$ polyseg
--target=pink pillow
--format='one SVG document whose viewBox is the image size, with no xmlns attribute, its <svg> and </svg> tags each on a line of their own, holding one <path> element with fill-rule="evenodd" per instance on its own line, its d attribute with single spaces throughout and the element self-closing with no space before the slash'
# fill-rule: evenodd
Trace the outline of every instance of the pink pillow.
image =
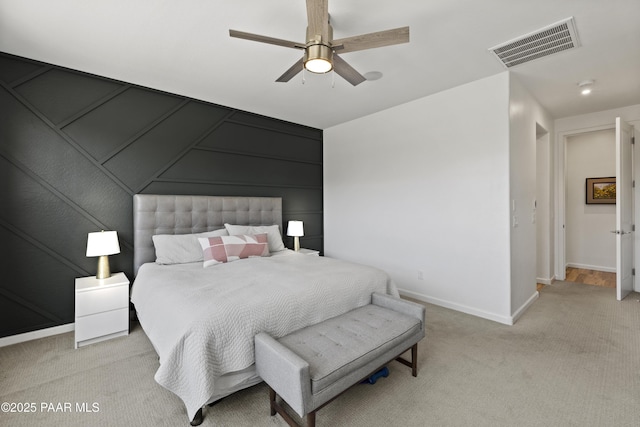
<svg viewBox="0 0 640 427">
<path fill-rule="evenodd" d="M 203 251 L 204 267 L 251 257 L 257 257 L 268 256 L 269 252 L 267 234 L 250 235 L 218 236 L 198 239 Z"/>
</svg>

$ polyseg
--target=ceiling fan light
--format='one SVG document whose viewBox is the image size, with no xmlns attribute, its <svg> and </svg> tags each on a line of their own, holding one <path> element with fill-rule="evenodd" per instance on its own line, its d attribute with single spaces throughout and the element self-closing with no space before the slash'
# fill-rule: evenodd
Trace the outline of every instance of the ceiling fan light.
<svg viewBox="0 0 640 427">
<path fill-rule="evenodd" d="M 314 73 L 327 73 L 333 69 L 332 59 L 333 53 L 332 49 L 325 45 L 321 44 L 315 44 L 307 47 L 305 51 L 304 64 L 305 69 Z"/>
</svg>

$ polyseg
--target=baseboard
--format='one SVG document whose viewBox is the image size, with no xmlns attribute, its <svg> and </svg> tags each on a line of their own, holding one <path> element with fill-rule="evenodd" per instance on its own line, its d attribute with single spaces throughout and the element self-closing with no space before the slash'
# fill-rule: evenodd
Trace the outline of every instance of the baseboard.
<svg viewBox="0 0 640 427">
<path fill-rule="evenodd" d="M 489 320 L 508 325 L 513 325 L 514 322 L 513 317 L 500 315 L 460 304 L 432 297 L 422 294 L 406 290 L 399 289 L 401 296 L 405 296 L 424 302 L 447 308 Z"/>
<path fill-rule="evenodd" d="M 515 312 L 512 316 L 512 324 L 514 324 L 526 311 L 539 297 L 539 292 L 537 291 Z"/>
<path fill-rule="evenodd" d="M 545 285 L 550 285 L 556 280 L 556 276 L 555 275 L 550 278 L 536 278 L 536 283 L 539 283 Z"/>
<path fill-rule="evenodd" d="M 0 347 L 2 347 L 46 337 L 74 331 L 75 327 L 74 323 L 67 324 L 49 328 L 39 330 L 0 338 Z"/>
<path fill-rule="evenodd" d="M 576 263 L 567 263 L 566 265 L 567 267 L 583 269 L 599 271 L 606 272 L 616 273 L 616 268 L 607 267 Z"/>
</svg>

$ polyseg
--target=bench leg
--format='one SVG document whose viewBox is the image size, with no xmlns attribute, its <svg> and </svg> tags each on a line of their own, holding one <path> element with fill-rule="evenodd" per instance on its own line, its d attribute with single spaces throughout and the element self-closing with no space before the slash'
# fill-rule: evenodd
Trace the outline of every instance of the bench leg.
<svg viewBox="0 0 640 427">
<path fill-rule="evenodd" d="M 270 406 L 270 415 L 273 416 L 277 413 L 281 416 L 288 425 L 292 427 L 299 427 L 295 420 L 287 413 L 285 409 L 277 400 L 277 393 L 268 385 L 269 392 Z M 312 424 L 308 424 L 308 426 L 313 427 L 315 426 L 315 412 L 308 414 L 307 419 L 311 421 Z"/>
<path fill-rule="evenodd" d="M 418 344 L 416 343 L 412 348 L 411 352 L 412 356 L 412 376 L 417 377 L 417 348 Z"/>
<path fill-rule="evenodd" d="M 401 357 L 397 357 L 396 360 L 401 363 L 411 368 L 412 370 L 412 374 L 415 378 L 417 375 L 417 349 L 418 344 L 416 342 L 411 348 L 411 362 L 410 362 L 405 359 Z"/>
<path fill-rule="evenodd" d="M 273 416 L 277 413 L 275 406 L 276 404 L 276 392 L 271 387 L 267 387 L 269 388 L 270 408 L 270 415 Z"/>
<path fill-rule="evenodd" d="M 316 411 L 312 411 L 312 412 L 307 414 L 307 427 L 315 427 L 316 413 Z"/>
</svg>

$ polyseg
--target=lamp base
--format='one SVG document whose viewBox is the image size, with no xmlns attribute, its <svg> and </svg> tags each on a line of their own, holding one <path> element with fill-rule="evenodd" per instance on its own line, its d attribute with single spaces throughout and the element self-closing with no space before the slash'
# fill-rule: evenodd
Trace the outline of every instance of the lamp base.
<svg viewBox="0 0 640 427">
<path fill-rule="evenodd" d="M 294 249 L 295 251 L 299 251 L 300 249 L 300 245 L 299 238 L 298 236 L 294 236 Z"/>
<path fill-rule="evenodd" d="M 105 279 L 110 277 L 111 276 L 109 263 L 109 259 L 107 255 L 99 256 L 96 277 L 98 279 Z"/>
</svg>

